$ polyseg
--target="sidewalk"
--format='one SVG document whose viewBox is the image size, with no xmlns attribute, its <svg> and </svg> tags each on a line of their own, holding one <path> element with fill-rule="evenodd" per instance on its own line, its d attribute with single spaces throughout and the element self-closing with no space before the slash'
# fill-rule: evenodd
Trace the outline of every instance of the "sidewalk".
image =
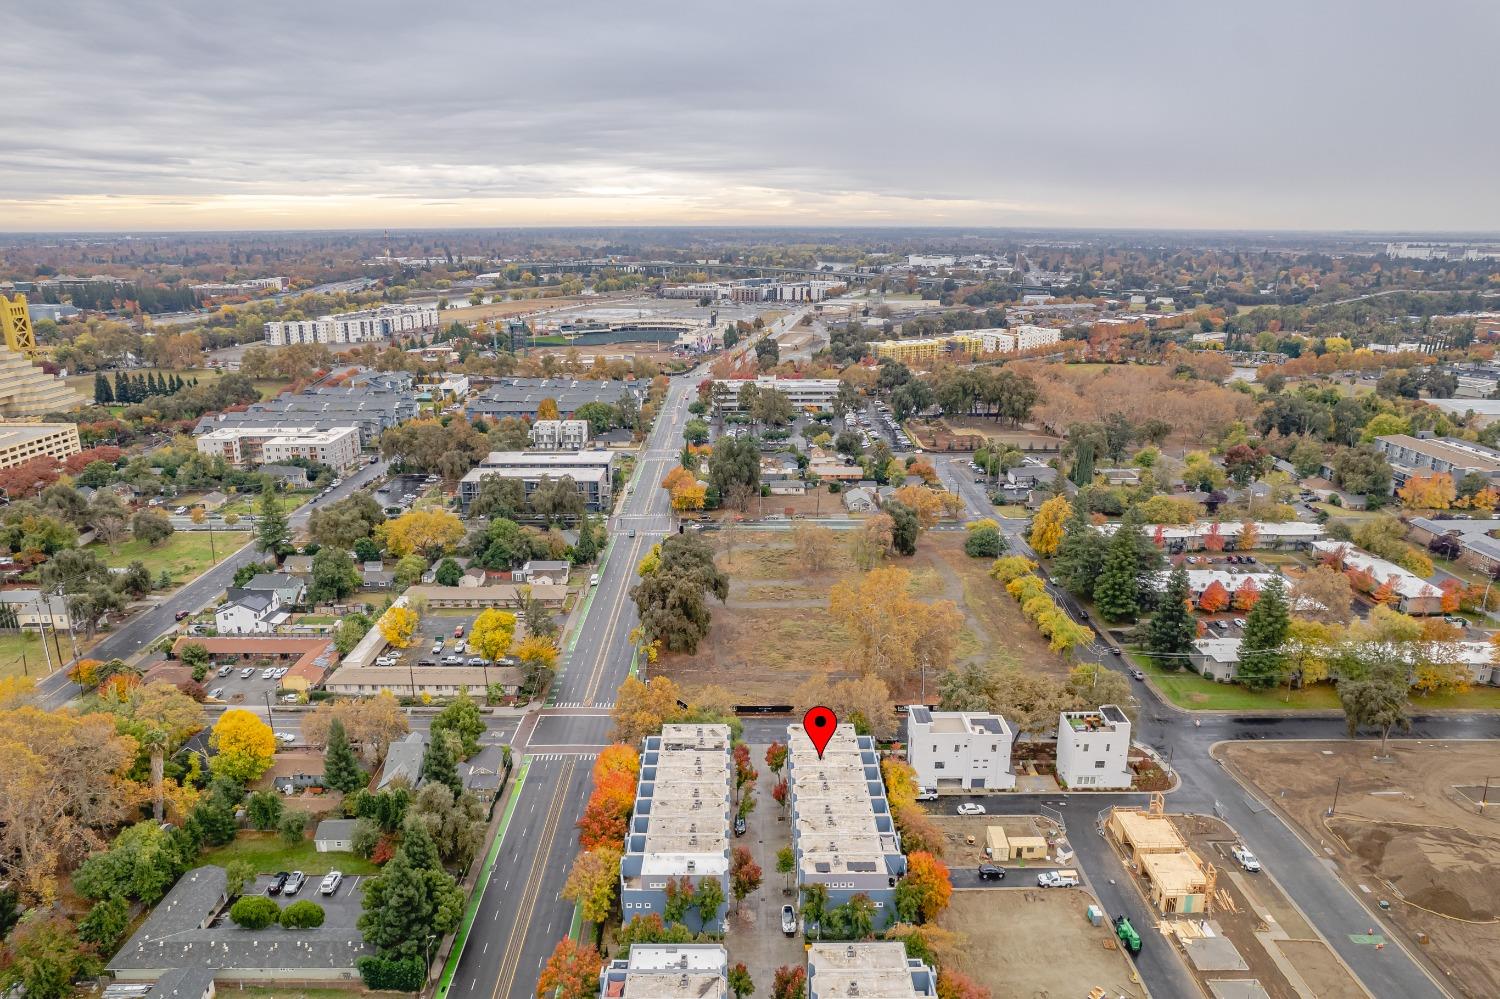
<svg viewBox="0 0 1500 999">
<path fill-rule="evenodd" d="M 766 744 L 750 744 L 751 761 L 761 775 L 755 785 L 756 807 L 748 818 L 746 835 L 732 840 L 732 846 L 747 847 L 762 870 L 762 886 L 742 902 L 737 913 L 731 895 L 727 943 L 730 963 L 744 962 L 759 994 L 768 993 L 775 970 L 784 965 L 801 966 L 805 959 L 801 938 L 787 937 L 780 930 L 780 911 L 784 904 L 798 904 L 794 896 L 782 894 L 787 878 L 776 871 L 777 850 L 792 845 L 789 810 L 786 818 L 770 793 L 778 780 L 765 763 Z"/>
</svg>

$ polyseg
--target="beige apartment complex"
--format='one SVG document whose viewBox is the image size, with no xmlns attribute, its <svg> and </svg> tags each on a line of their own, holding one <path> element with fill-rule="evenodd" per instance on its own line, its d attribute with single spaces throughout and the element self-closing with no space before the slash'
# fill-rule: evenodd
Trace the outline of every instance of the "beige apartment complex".
<svg viewBox="0 0 1500 999">
<path fill-rule="evenodd" d="M 14 467 L 38 457 L 48 456 L 60 460 L 81 452 L 81 446 L 77 425 L 70 423 L 38 424 L 22 423 L 0 423 L 0 468 Z"/>
</svg>

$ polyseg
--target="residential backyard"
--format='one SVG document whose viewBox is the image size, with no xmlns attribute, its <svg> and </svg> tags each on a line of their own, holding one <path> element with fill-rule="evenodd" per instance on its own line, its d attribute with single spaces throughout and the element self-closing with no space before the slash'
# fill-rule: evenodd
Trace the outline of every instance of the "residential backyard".
<svg viewBox="0 0 1500 999">
<path fill-rule="evenodd" d="M 174 583 L 179 585 L 193 578 L 245 545 L 251 538 L 250 534 L 242 532 L 177 531 L 161 544 L 153 547 L 136 540 L 121 542 L 113 549 L 102 543 L 96 542 L 88 546 L 108 567 L 126 567 L 137 560 L 143 562 L 155 577 L 164 571 L 170 573 Z"/>
<path fill-rule="evenodd" d="M 204 850 L 204 862 L 223 866 L 239 858 L 248 861 L 258 874 L 300 870 L 309 875 L 320 875 L 337 869 L 346 875 L 361 875 L 377 873 L 378 867 L 370 861 L 355 854 L 344 852 L 318 852 L 310 834 L 298 844 L 288 846 L 278 834 L 244 831 L 228 846 Z"/>
</svg>

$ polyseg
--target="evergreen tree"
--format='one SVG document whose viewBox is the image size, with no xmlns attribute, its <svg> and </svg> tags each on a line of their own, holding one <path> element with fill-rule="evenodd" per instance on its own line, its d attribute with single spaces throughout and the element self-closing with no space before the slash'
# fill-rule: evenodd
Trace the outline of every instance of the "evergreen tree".
<svg viewBox="0 0 1500 999">
<path fill-rule="evenodd" d="M 156 372 L 148 372 L 145 381 L 145 394 L 149 398 L 160 394 L 160 387 Z"/>
<path fill-rule="evenodd" d="M 1170 574 L 1166 588 L 1151 619 L 1148 636 L 1148 648 L 1153 656 L 1161 657 L 1162 664 L 1173 670 L 1180 668 L 1196 636 L 1196 624 L 1187 606 L 1189 595 L 1189 584 L 1185 568 L 1179 564 Z"/>
<path fill-rule="evenodd" d="M 1097 608 L 1110 620 L 1134 619 L 1139 609 L 1138 559 L 1135 536 L 1139 531 L 1138 526 L 1132 531 L 1129 523 L 1122 523 L 1108 542 L 1104 562 L 1094 588 L 1094 597 Z"/>
<path fill-rule="evenodd" d="M 172 392 L 175 393 L 186 387 L 183 379 L 179 374 L 174 374 L 173 379 Z"/>
<path fill-rule="evenodd" d="M 273 489 L 267 485 L 262 491 L 257 510 L 258 516 L 257 532 L 258 546 L 262 552 L 274 554 L 287 543 L 289 536 L 288 518 L 278 502 Z"/>
<path fill-rule="evenodd" d="M 324 782 L 347 795 L 366 785 L 367 777 L 359 766 L 352 750 L 342 720 L 335 718 L 330 724 L 325 756 Z"/>
<path fill-rule="evenodd" d="M 116 370 L 114 381 L 114 397 L 117 402 L 124 403 L 128 403 L 132 401 L 128 381 L 124 372 Z"/>
<path fill-rule="evenodd" d="M 148 387 L 146 379 L 144 375 L 137 374 L 132 380 L 132 388 L 131 393 L 133 402 L 143 402 L 148 396 Z"/>
<path fill-rule="evenodd" d="M 114 402 L 114 395 L 107 377 L 101 372 L 96 374 L 94 382 L 94 399 L 97 404 L 105 405 Z"/>
<path fill-rule="evenodd" d="M 1053 576 L 1069 591 L 1086 599 L 1093 598 L 1098 575 L 1102 570 L 1108 543 L 1105 537 L 1090 524 L 1086 514 L 1079 504 L 1075 504 L 1074 512 L 1065 526 L 1063 538 L 1058 547 L 1053 566 Z"/>
<path fill-rule="evenodd" d="M 437 847 L 427 826 L 421 816 L 414 813 L 407 816 L 402 827 L 402 844 L 400 848 L 414 868 L 426 870 L 442 871 L 442 864 Z"/>
<path fill-rule="evenodd" d="M 422 959 L 433 936 L 440 936 L 454 928 L 462 914 L 463 897 L 450 875 L 414 866 L 403 845 L 377 877 L 366 880 L 362 914 L 357 923 L 365 941 L 376 949 L 377 956 L 385 960 Z"/>
<path fill-rule="evenodd" d="M 1251 689 L 1265 688 L 1279 682 L 1285 658 L 1283 647 L 1289 631 L 1290 613 L 1284 585 L 1279 575 L 1273 577 L 1266 585 L 1255 605 L 1247 616 L 1241 644 L 1237 679 Z"/>
<path fill-rule="evenodd" d="M 423 759 L 421 775 L 424 780 L 435 781 L 445 784 L 453 791 L 455 798 L 463 792 L 463 785 L 458 775 L 453 747 L 456 737 L 450 737 L 442 733 L 437 733 L 432 736 Z"/>
<path fill-rule="evenodd" d="M 1094 444 L 1092 440 L 1086 438 L 1079 441 L 1075 449 L 1074 464 L 1070 477 L 1073 482 L 1081 488 L 1091 484 L 1094 476 L 1095 466 Z"/>
</svg>

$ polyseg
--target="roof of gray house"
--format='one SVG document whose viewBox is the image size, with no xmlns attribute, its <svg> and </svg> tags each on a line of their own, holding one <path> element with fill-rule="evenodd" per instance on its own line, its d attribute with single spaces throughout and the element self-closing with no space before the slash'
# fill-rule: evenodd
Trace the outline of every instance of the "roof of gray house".
<svg viewBox="0 0 1500 999">
<path fill-rule="evenodd" d="M 306 582 L 298 576 L 282 573 L 259 573 L 246 583 L 244 589 L 252 591 L 269 591 L 282 595 L 289 594 L 296 595 L 306 588 Z"/>
<path fill-rule="evenodd" d="M 215 973 L 213 969 L 198 967 L 177 967 L 169 970 L 161 974 L 149 995 L 163 999 L 201 999 L 209 990 L 213 983 Z"/>
<path fill-rule="evenodd" d="M 414 789 L 420 784 L 422 763 L 426 748 L 425 735 L 420 732 L 411 732 L 403 739 L 390 745 L 380 779 L 377 785 L 377 790 L 383 789 L 397 778 L 405 778 L 409 787 Z"/>
<path fill-rule="evenodd" d="M 359 957 L 373 953 L 354 926 L 326 926 L 291 933 L 274 926 L 262 931 L 248 931 L 227 922 L 217 926 L 203 926 L 216 914 L 224 893 L 225 870 L 209 865 L 187 873 L 106 967 L 119 977 L 133 979 L 188 968 L 228 972 L 244 969 L 267 969 L 295 974 L 308 969 L 353 969 Z"/>
<path fill-rule="evenodd" d="M 352 836 L 357 820 L 351 819 L 325 819 L 317 825 L 314 840 L 349 840 Z"/>
<path fill-rule="evenodd" d="M 270 591 L 256 591 L 239 588 L 229 588 L 226 592 L 226 603 L 220 610 L 227 609 L 231 606 L 242 606 L 256 613 L 260 613 L 269 609 L 274 604 L 274 597 Z"/>
</svg>

